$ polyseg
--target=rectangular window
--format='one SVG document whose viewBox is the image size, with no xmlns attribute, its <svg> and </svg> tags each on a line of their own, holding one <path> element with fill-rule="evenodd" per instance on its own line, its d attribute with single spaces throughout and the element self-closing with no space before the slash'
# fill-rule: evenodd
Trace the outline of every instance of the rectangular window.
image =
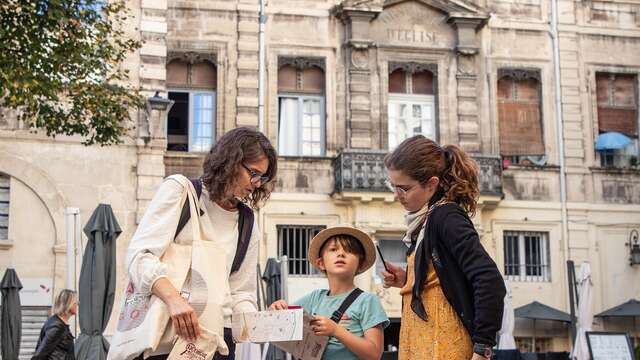
<svg viewBox="0 0 640 360">
<path fill-rule="evenodd" d="M 310 242 L 313 237 L 322 230 L 326 228 L 325 226 L 301 225 L 277 225 L 278 237 L 278 256 L 286 255 L 288 258 L 288 267 L 289 275 L 300 276 L 308 276 L 317 275 L 320 273 L 309 263 L 307 255 Z"/>
<path fill-rule="evenodd" d="M 389 149 L 395 148 L 399 144 L 406 139 L 415 135 L 421 134 L 430 139 L 436 140 L 435 99 L 434 95 L 404 95 L 390 94 L 388 104 L 388 142 Z"/>
<path fill-rule="evenodd" d="M 10 193 L 10 179 L 8 176 L 0 174 L 0 240 L 8 240 L 9 211 Z"/>
<path fill-rule="evenodd" d="M 530 164 L 543 165 L 546 161 L 543 136 L 543 126 L 541 112 L 541 92 L 539 71 L 535 70 L 513 69 L 499 69 L 498 74 L 497 90 L 500 154 L 514 164 Z"/>
<path fill-rule="evenodd" d="M 279 97 L 279 107 L 280 113 L 279 122 L 278 147 L 280 155 L 291 156 L 323 156 L 325 153 L 325 127 L 324 96 L 302 95 L 284 95 Z"/>
<path fill-rule="evenodd" d="M 378 239 L 378 245 L 386 261 L 394 264 L 403 268 L 407 267 L 406 259 L 408 247 L 399 239 Z M 376 262 L 376 274 L 381 274 L 384 269 L 384 265 L 378 255 Z"/>
<path fill-rule="evenodd" d="M 216 102 L 216 95 L 214 91 L 194 91 L 177 90 L 173 91 L 169 91 L 169 99 L 176 101 L 168 114 L 168 127 L 167 132 L 168 150 L 176 151 L 207 152 L 213 144 L 215 139 L 215 124 Z"/>
<path fill-rule="evenodd" d="M 509 280 L 518 281 L 550 281 L 550 262 L 548 233 L 540 232 L 505 231 L 503 235 L 504 245 L 504 272 Z"/>
<path fill-rule="evenodd" d="M 610 132 L 618 132 L 631 139 L 632 143 L 624 147 L 616 149 L 604 149 L 600 151 L 601 167 L 620 167 L 637 166 L 639 162 L 640 148 L 638 141 L 638 129 L 639 125 L 638 112 L 637 74 L 596 73 L 596 90 L 599 134 Z"/>
</svg>

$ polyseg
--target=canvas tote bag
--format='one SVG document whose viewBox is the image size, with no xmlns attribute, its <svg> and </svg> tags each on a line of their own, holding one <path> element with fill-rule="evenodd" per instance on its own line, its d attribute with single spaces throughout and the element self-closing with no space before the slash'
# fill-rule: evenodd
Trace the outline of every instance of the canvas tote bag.
<svg viewBox="0 0 640 360">
<path fill-rule="evenodd" d="M 185 189 L 180 200 L 180 210 L 185 201 L 189 201 L 191 216 L 192 243 L 180 244 L 172 241 L 160 259 L 167 267 L 167 275 L 168 279 L 192 305 L 200 317 L 201 326 L 207 327 L 206 336 L 216 340 L 216 349 L 222 353 L 228 351 L 223 340 L 223 320 L 221 307 L 218 316 L 210 315 L 217 305 L 212 305 L 211 311 L 204 311 L 208 305 L 206 300 L 202 300 L 198 290 L 192 297 L 191 288 L 197 289 L 199 285 L 193 286 L 187 278 L 192 278 L 192 257 L 194 253 L 207 257 L 216 268 L 214 276 L 216 282 L 207 281 L 214 291 L 217 285 L 222 293 L 212 298 L 216 299 L 229 293 L 228 282 L 224 276 L 227 270 L 219 267 L 227 267 L 223 251 L 216 250 L 212 242 L 203 241 L 202 227 L 199 220 L 200 209 L 193 186 L 187 178 L 181 175 L 175 175 L 170 177 L 182 184 Z M 125 292 L 118 323 L 112 340 L 107 360 L 131 360 L 143 353 L 147 356 L 160 346 L 171 349 L 176 338 L 175 330 L 171 324 L 168 310 L 163 301 L 155 296 L 139 293 L 129 279 Z M 199 275 L 209 275 L 196 270 Z M 198 304 L 202 302 L 206 303 L 204 307 Z M 213 291 L 209 290 L 207 296 Z M 177 212 L 176 217 L 181 216 Z"/>
</svg>

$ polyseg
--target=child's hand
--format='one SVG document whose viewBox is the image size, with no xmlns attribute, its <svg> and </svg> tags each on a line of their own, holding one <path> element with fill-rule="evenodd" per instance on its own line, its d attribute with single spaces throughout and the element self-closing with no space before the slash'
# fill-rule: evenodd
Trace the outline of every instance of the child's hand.
<svg viewBox="0 0 640 360">
<path fill-rule="evenodd" d="M 270 305 L 269 310 L 286 310 L 288 309 L 288 305 L 286 301 L 284 300 L 278 300 L 276 301 Z"/>
<path fill-rule="evenodd" d="M 334 321 L 329 318 L 317 315 L 314 315 L 311 321 L 312 329 L 316 335 L 321 336 L 334 336 L 338 325 Z"/>
<path fill-rule="evenodd" d="M 391 263 L 385 261 L 386 266 L 390 272 L 388 272 L 385 270 L 382 271 L 384 287 L 388 288 L 389 287 L 397 287 L 399 288 L 405 285 L 406 279 L 406 272 L 402 268 L 395 265 Z"/>
</svg>

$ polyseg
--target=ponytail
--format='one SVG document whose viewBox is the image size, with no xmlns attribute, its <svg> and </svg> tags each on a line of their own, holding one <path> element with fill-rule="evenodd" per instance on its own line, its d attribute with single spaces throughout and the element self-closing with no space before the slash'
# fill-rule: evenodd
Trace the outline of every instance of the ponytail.
<svg viewBox="0 0 640 360">
<path fill-rule="evenodd" d="M 479 193 L 478 167 L 475 161 L 457 145 L 449 145 L 442 147 L 433 141 L 421 135 L 417 135 L 407 139 L 385 157 L 384 161 L 386 169 L 399 170 L 424 185 L 433 176 L 440 178 L 440 185 L 447 201 L 455 202 L 471 216 L 475 215 Z"/>
<path fill-rule="evenodd" d="M 448 145 L 442 148 L 447 166 L 440 177 L 440 181 L 445 193 L 446 200 L 454 202 L 461 206 L 464 210 L 472 216 L 475 215 L 479 193 L 478 167 L 476 162 L 465 152 L 458 145 Z"/>
</svg>

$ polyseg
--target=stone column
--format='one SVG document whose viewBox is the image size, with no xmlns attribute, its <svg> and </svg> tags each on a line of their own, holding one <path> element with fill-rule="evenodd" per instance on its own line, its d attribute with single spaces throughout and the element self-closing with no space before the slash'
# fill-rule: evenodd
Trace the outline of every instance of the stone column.
<svg viewBox="0 0 640 360">
<path fill-rule="evenodd" d="M 379 132 L 374 127 L 372 121 L 371 96 L 371 56 L 374 43 L 369 39 L 370 23 L 382 10 L 382 6 L 377 1 L 365 2 L 364 5 L 356 4 L 352 5 L 348 0 L 338 8 L 338 15 L 346 25 L 346 49 L 345 53 L 348 64 L 346 64 L 347 78 L 347 147 L 371 149 L 379 147 Z"/>
<path fill-rule="evenodd" d="M 465 151 L 479 153 L 481 149 L 480 121 L 478 117 L 479 110 L 478 101 L 478 67 L 477 60 L 479 49 L 476 38 L 476 30 L 486 22 L 486 18 L 482 17 L 460 17 L 450 17 L 449 22 L 453 24 L 457 31 L 457 44 L 456 48 L 457 66 L 456 78 L 457 86 L 456 92 L 457 100 L 457 109 L 459 144 Z"/>
</svg>

